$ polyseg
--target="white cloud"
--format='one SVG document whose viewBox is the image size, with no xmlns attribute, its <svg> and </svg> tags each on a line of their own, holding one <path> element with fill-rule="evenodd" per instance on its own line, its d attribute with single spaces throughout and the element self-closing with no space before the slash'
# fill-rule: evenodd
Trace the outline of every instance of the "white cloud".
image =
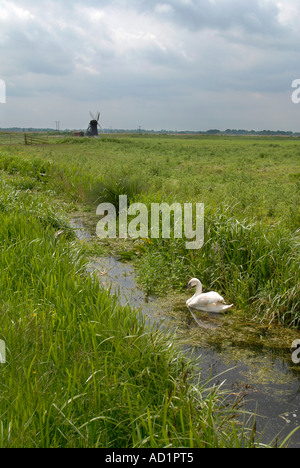
<svg viewBox="0 0 300 468">
<path fill-rule="evenodd" d="M 285 0 L 284 2 L 280 1 L 276 2 L 279 9 L 279 14 L 278 16 L 279 22 L 285 26 L 290 27 L 297 28 L 299 31 L 300 13 L 300 3 L 292 0 Z"/>
</svg>

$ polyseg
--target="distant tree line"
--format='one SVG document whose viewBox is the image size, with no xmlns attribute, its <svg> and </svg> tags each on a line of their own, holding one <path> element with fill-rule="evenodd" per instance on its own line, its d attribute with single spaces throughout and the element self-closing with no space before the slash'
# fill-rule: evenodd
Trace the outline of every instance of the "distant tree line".
<svg viewBox="0 0 300 468">
<path fill-rule="evenodd" d="M 300 136 L 300 132 L 296 132 L 279 130 L 275 131 L 271 130 L 260 130 L 262 131 L 239 129 L 227 129 L 224 131 L 217 129 L 210 129 L 206 131 L 198 130 L 200 131 L 190 131 L 186 130 L 182 131 L 175 130 L 167 130 L 163 129 L 159 130 L 153 130 L 139 128 L 137 129 L 111 129 L 113 128 L 106 129 L 106 128 L 102 130 L 105 133 L 120 133 L 153 134 L 173 134 L 218 135 L 253 135 L 270 136 L 274 135 L 289 136 Z M 0 131 L 19 132 L 39 132 L 51 134 L 68 134 L 72 133 L 76 131 L 86 131 L 82 129 L 71 130 L 69 129 L 58 131 L 52 128 L 31 128 L 11 127 L 9 128 L 0 128 Z"/>
</svg>

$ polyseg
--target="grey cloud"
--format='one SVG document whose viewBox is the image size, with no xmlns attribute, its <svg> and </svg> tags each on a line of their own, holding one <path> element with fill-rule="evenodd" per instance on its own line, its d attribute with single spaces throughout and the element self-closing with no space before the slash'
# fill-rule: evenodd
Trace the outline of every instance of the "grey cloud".
<svg viewBox="0 0 300 468">
<path fill-rule="evenodd" d="M 180 116 L 185 116 L 184 127 L 193 126 L 198 107 L 204 107 L 206 115 L 210 115 L 210 126 L 215 127 L 220 120 L 217 103 L 227 107 L 222 118 L 230 115 L 243 120 L 247 102 L 237 103 L 244 95 L 249 99 L 253 93 L 264 93 L 265 97 L 273 93 L 283 93 L 297 75 L 299 68 L 299 34 L 279 22 L 276 1 L 242 0 L 165 0 L 114 0 L 110 1 L 80 0 L 75 1 L 41 0 L 11 0 L 5 3 L 11 8 L 16 5 L 29 11 L 28 17 L 14 19 L 12 13 L 7 21 L 0 17 L 0 78 L 7 79 L 8 97 L 34 98 L 36 107 L 40 99 L 41 106 L 62 108 L 62 102 L 76 103 L 89 108 L 91 102 L 104 102 L 113 123 L 113 111 L 122 101 L 124 128 L 131 125 L 126 116 L 126 109 L 132 102 L 131 117 L 136 112 L 145 117 L 145 123 L 154 128 L 158 118 L 161 126 L 168 128 L 180 127 Z M 257 99 L 251 108 L 254 116 L 254 109 L 262 102 Z M 116 109 L 115 119 L 120 123 L 120 115 Z M 229 95 L 235 103 L 230 110 Z M 173 111 L 178 108 L 178 115 L 173 118 Z M 224 123 L 225 128 L 232 125 Z"/>
<path fill-rule="evenodd" d="M 264 5 L 258 0 L 226 0 L 226 2 L 213 2 L 209 0 L 192 0 L 188 2 L 180 0 L 170 0 L 166 2 L 155 0 L 150 2 L 147 0 L 134 0 L 133 3 L 141 11 L 147 11 L 151 13 L 159 12 L 158 6 L 164 4 L 169 5 L 171 8 L 165 15 L 168 19 L 177 23 L 177 24 L 192 30 L 199 30 L 207 28 L 226 30 L 230 29 L 234 27 L 238 27 L 248 32 L 257 32 L 267 34 L 276 32 L 278 33 L 280 29 L 278 22 L 278 8 L 274 4 Z M 156 13 L 157 15 L 164 16 L 163 9 L 161 13 Z"/>
</svg>

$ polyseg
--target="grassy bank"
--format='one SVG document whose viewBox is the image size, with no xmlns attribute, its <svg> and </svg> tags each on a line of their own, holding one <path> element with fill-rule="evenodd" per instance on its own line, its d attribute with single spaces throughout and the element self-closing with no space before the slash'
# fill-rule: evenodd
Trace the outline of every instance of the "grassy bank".
<svg viewBox="0 0 300 468">
<path fill-rule="evenodd" d="M 1 364 L 0 433 L 0 447 L 224 447 L 255 446 L 255 433 L 234 420 L 235 408 L 227 405 L 226 397 L 219 388 L 210 389 L 208 384 L 194 386 L 189 381 L 191 366 L 182 355 L 172 337 L 147 327 L 139 314 L 128 307 L 123 308 L 101 288 L 95 278 L 86 274 L 85 267 L 86 260 L 84 247 L 78 243 L 65 221 L 63 208 L 71 209 L 74 198 L 80 198 L 89 185 L 71 168 L 67 170 L 42 158 L 24 158 L 24 155 L 0 154 L 1 177 L 0 186 L 0 252 L 1 286 L 0 307 L 1 315 L 0 338 L 6 344 L 6 364 Z M 64 191 L 68 202 L 57 198 Z"/>
<path fill-rule="evenodd" d="M 152 240 L 139 246 L 140 282 L 148 293 L 164 294 L 170 290 L 183 291 L 190 277 L 197 276 L 202 280 L 206 290 L 217 289 L 231 302 L 248 317 L 299 328 L 300 318 L 300 271 L 298 266 L 300 260 L 299 237 L 300 215 L 300 143 L 298 139 L 269 138 L 183 138 L 160 136 L 154 137 L 144 136 L 120 136 L 95 139 L 82 139 L 70 138 L 54 139 L 52 144 L 33 147 L 6 147 L 7 155 L 0 163 L 0 167 L 11 173 L 24 170 L 23 166 L 18 169 L 19 159 L 39 157 L 45 173 L 42 177 L 48 178 L 48 187 L 59 193 L 67 194 L 70 201 L 80 201 L 89 205 L 94 212 L 99 201 L 108 201 L 117 204 L 119 194 L 127 194 L 130 202 L 141 201 L 149 206 L 153 202 L 205 202 L 205 244 L 200 251 L 187 252 L 183 242 L 175 240 Z M 25 183 L 29 171 L 25 168 Z M 132 258 L 136 253 L 133 248 Z"/>
</svg>

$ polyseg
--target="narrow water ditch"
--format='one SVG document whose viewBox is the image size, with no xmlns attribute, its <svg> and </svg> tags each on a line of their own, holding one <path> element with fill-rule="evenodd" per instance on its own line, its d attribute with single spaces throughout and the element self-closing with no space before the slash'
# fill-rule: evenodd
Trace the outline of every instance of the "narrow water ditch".
<svg viewBox="0 0 300 468">
<path fill-rule="evenodd" d="M 283 439 L 300 425 L 300 364 L 295 365 L 292 361 L 292 351 L 289 357 L 273 350 L 258 350 L 254 347 L 236 347 L 233 343 L 225 341 L 223 346 L 209 345 L 201 340 L 199 328 L 190 317 L 185 305 L 186 298 L 179 294 L 174 296 L 174 300 L 166 302 L 162 298 L 148 297 L 137 284 L 135 267 L 127 262 L 123 263 L 119 259 L 109 255 L 101 257 L 93 257 L 88 266 L 88 271 L 97 274 L 100 284 L 118 297 L 122 306 L 127 304 L 140 310 L 150 324 L 158 324 L 163 328 L 176 330 L 181 339 L 185 334 L 194 338 L 189 342 L 188 338 L 183 346 L 187 353 L 193 352 L 194 356 L 199 358 L 199 370 L 202 382 L 210 378 L 211 384 L 223 382 L 223 388 L 228 389 L 233 396 L 243 396 L 243 404 L 242 409 L 257 414 L 256 420 L 258 433 L 263 432 L 262 442 L 270 442 L 280 433 L 279 441 Z M 70 225 L 75 231 L 78 238 L 87 242 L 92 240 L 94 235 L 84 217 L 73 217 L 70 221 Z M 290 439 L 289 447 L 300 448 L 300 429 Z M 206 322 L 213 333 L 214 327 L 222 327 L 222 316 Z M 186 315 L 186 320 L 182 322 L 179 330 L 176 318 L 176 314 Z M 197 341 L 197 333 L 199 333 L 199 340 Z"/>
</svg>

